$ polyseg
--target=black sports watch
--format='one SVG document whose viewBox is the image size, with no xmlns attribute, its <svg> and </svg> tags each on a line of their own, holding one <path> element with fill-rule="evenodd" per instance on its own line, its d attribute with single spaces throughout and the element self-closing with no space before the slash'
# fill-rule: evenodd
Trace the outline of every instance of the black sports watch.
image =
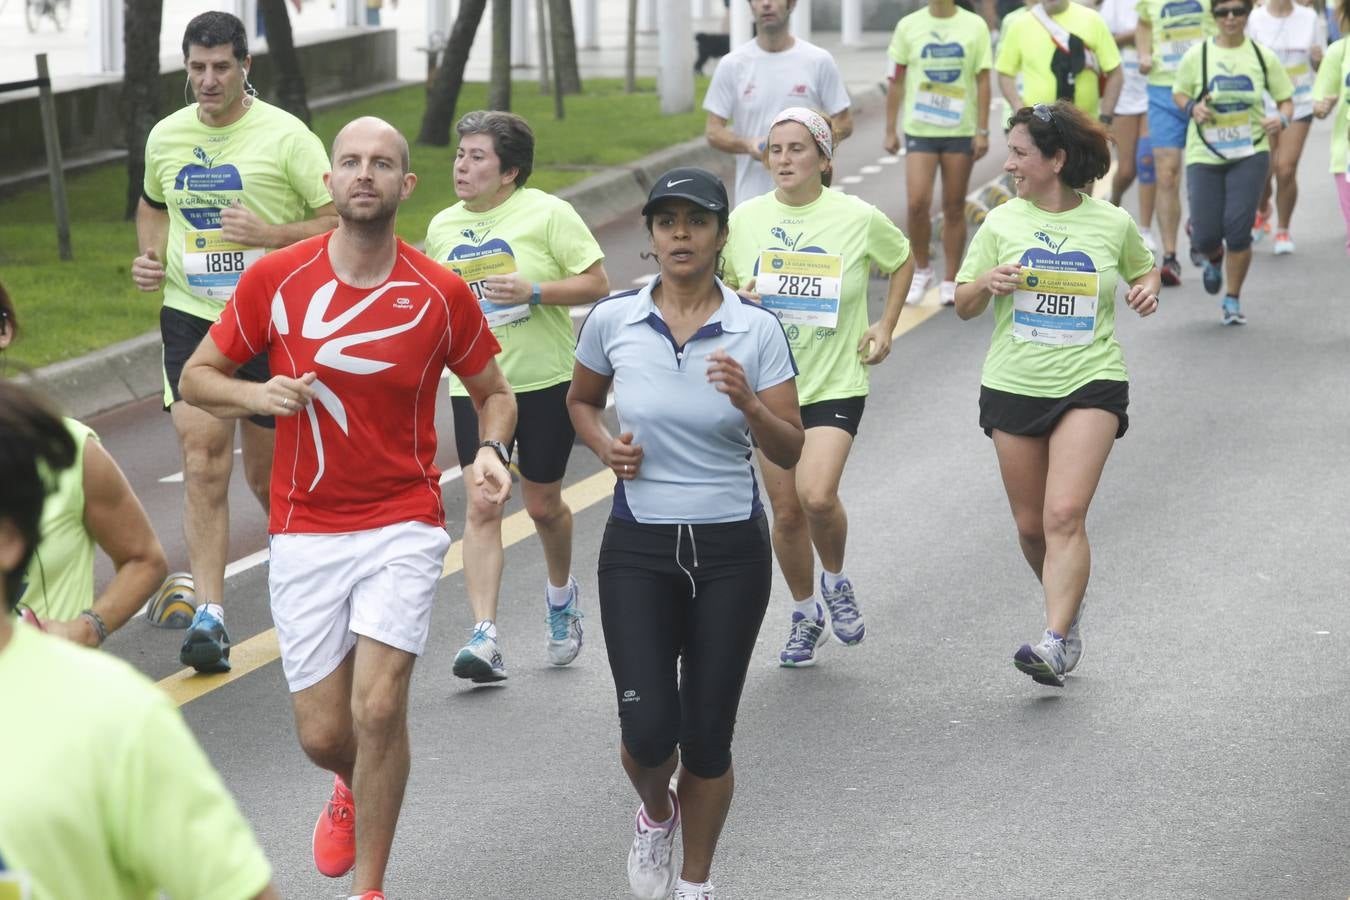
<svg viewBox="0 0 1350 900">
<path fill-rule="evenodd" d="M 499 441 L 489 439 L 480 442 L 479 448 L 488 447 L 494 450 L 504 467 L 510 467 L 511 453 L 506 445 Z"/>
</svg>

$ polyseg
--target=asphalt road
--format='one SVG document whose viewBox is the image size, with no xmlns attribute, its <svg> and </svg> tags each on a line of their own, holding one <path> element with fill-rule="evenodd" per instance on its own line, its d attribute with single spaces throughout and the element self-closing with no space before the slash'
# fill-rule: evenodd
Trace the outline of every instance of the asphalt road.
<svg viewBox="0 0 1350 900">
<path fill-rule="evenodd" d="M 713 873 L 722 898 L 1070 897 L 1345 897 L 1350 887 L 1346 783 L 1347 597 L 1346 353 L 1350 328 L 1342 225 L 1326 168 L 1328 129 L 1318 123 L 1309 142 L 1293 257 L 1276 259 L 1261 245 L 1243 298 L 1250 325 L 1225 330 L 1194 269 L 1148 321 L 1122 313 L 1118 329 L 1132 377 L 1131 429 L 1112 454 L 1089 521 L 1095 564 L 1084 622 L 1085 660 L 1063 691 L 1038 687 L 1011 667 L 1011 651 L 1042 629 L 1039 589 L 1020 556 L 990 443 L 976 426 L 979 371 L 991 330 L 990 316 L 964 323 L 944 309 L 905 334 L 873 377 L 867 412 L 842 487 L 852 530 L 847 566 L 868 619 L 868 639 L 855 649 L 828 645 L 816 669 L 780 670 L 774 659 L 786 632 L 788 595 L 779 581 L 746 685 L 735 748 L 738 790 Z M 592 454 L 578 447 L 567 480 L 576 518 L 575 565 L 590 612 L 584 653 L 569 669 L 549 668 L 544 651 L 541 553 L 529 535 L 508 548 L 500 624 L 510 679 L 498 687 L 473 687 L 450 676 L 450 661 L 471 627 L 457 570 L 443 581 L 428 651 L 416 669 L 412 699 L 413 769 L 388 880 L 390 898 L 617 898 L 627 896 L 624 862 L 636 802 L 617 763 L 617 721 L 594 597 L 594 565 L 609 495 Z M 258 833 L 286 897 L 343 897 L 347 885 L 319 877 L 309 858 L 309 836 L 331 782 L 298 751 L 280 669 L 272 663 L 185 703 L 182 710 Z M 179 469 L 169 419 L 146 403 L 93 422 L 151 510 L 176 566 L 182 565 L 177 486 L 157 480 Z M 868 118 L 840 152 L 839 173 L 863 175 L 852 189 L 903 222 L 902 167 L 880 163 L 880 117 Z M 232 578 L 226 608 L 236 642 L 267 632 L 265 566 L 251 566 Z M 134 623 L 108 644 L 155 679 L 175 672 L 178 635 Z M 616 288 L 650 270 L 638 256 L 646 240 L 636 219 L 598 232 Z M 236 478 L 231 559 L 263 547 L 263 519 Z M 462 509 L 460 484 L 446 485 L 447 509 Z M 988 179 L 1002 161 L 998 149 L 978 170 Z M 872 282 L 872 303 L 879 308 L 884 282 Z"/>
</svg>

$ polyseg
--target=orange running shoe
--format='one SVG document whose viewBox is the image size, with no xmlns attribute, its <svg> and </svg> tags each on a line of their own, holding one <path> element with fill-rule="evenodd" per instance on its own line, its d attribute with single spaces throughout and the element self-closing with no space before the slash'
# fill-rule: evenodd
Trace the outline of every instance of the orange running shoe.
<svg viewBox="0 0 1350 900">
<path fill-rule="evenodd" d="M 355 815 L 353 795 L 340 776 L 335 775 L 333 793 L 316 823 L 312 841 L 313 856 L 316 867 L 321 874 L 333 878 L 341 877 L 351 871 L 355 863 Z"/>
<path fill-rule="evenodd" d="M 380 890 L 371 890 L 360 895 L 360 900 L 385 900 L 385 896 Z"/>
<path fill-rule="evenodd" d="M 1269 207 L 1266 211 L 1257 211 L 1251 232 L 1253 243 L 1259 243 L 1263 238 L 1271 233 L 1272 229 Z"/>
</svg>

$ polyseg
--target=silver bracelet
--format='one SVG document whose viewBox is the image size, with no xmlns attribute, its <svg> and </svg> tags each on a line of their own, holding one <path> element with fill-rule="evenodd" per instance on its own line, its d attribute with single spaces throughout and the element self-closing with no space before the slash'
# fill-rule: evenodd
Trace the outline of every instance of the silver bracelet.
<svg viewBox="0 0 1350 900">
<path fill-rule="evenodd" d="M 108 630 L 104 621 L 92 608 L 81 611 L 80 616 L 88 619 L 96 631 L 99 647 L 105 642 L 108 636 Z"/>
</svg>

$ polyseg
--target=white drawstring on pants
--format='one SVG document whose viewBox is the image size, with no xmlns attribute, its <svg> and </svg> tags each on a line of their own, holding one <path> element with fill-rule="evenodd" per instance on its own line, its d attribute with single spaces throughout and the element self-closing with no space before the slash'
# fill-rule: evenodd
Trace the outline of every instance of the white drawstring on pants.
<svg viewBox="0 0 1350 900">
<path fill-rule="evenodd" d="M 683 530 L 687 528 L 690 538 L 694 569 L 698 569 L 697 549 L 692 525 L 677 524 L 677 543 L 675 553 L 675 560 L 677 564 L 690 580 L 691 586 L 691 597 L 696 597 L 696 583 L 690 570 L 683 565 L 680 559 L 681 542 Z"/>
</svg>

